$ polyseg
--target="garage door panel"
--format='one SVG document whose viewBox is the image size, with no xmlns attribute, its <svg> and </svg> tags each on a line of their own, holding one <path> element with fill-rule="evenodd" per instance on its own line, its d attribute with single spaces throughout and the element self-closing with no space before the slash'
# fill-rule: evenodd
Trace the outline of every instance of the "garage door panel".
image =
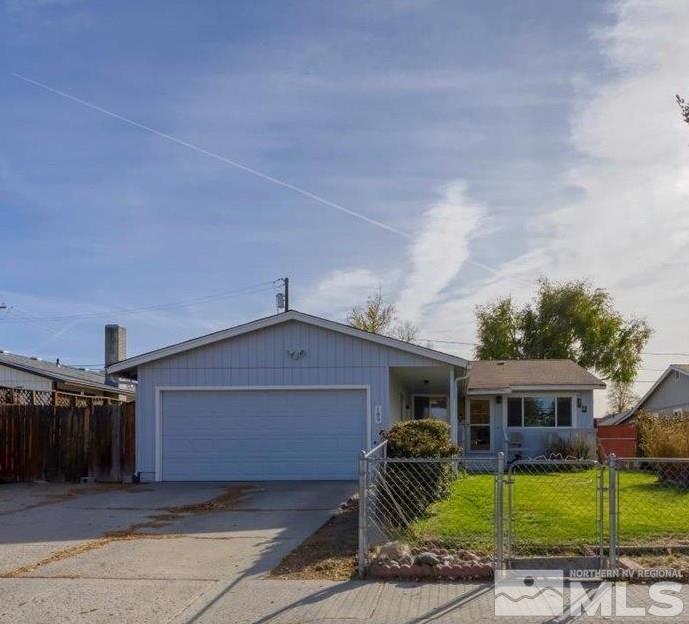
<svg viewBox="0 0 689 624">
<path fill-rule="evenodd" d="M 221 453 L 244 455 L 247 443 L 252 445 L 252 458 L 263 461 L 278 458 L 295 459 L 295 449 L 288 446 L 267 445 L 265 439 L 258 436 L 244 436 L 236 438 L 199 436 L 191 439 L 187 438 L 166 438 L 165 451 L 165 458 L 169 460 L 173 458 L 183 459 L 191 454 L 203 453 L 219 457 Z M 358 436 L 337 439 L 327 438 L 313 438 L 309 441 L 318 447 L 308 450 L 309 457 L 320 456 L 327 457 L 329 453 L 341 451 L 349 452 L 352 448 L 361 449 L 361 442 Z"/>
<path fill-rule="evenodd" d="M 165 470 L 165 480 L 172 481 L 187 481 L 191 480 L 204 481 L 234 481 L 289 480 L 349 480 L 353 478 L 349 471 L 344 471 L 341 463 L 325 461 L 320 463 L 315 472 L 313 462 L 295 462 L 287 463 L 249 462 L 232 462 L 220 463 L 210 462 L 198 464 L 194 463 L 187 464 L 179 463 Z"/>
<path fill-rule="evenodd" d="M 163 480 L 255 480 L 300 479 L 356 479 L 358 451 L 365 447 L 366 392 L 362 390 L 332 390 L 166 391 L 162 393 Z"/>
</svg>

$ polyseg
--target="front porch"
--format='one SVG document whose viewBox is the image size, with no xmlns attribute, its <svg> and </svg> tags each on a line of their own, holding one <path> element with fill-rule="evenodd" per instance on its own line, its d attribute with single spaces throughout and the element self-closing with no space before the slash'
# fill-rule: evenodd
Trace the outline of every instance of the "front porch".
<svg viewBox="0 0 689 624">
<path fill-rule="evenodd" d="M 495 457 L 502 451 L 508 461 L 532 458 L 547 454 L 556 438 L 566 442 L 583 437 L 588 441 L 592 454 L 596 449 L 596 432 L 592 425 L 592 393 L 545 390 L 530 392 L 515 392 L 473 393 L 466 390 L 465 370 L 448 366 L 427 367 L 390 367 L 389 396 L 390 427 L 399 421 L 435 418 L 449 423 L 453 441 L 462 449 L 465 456 L 479 459 Z"/>
<path fill-rule="evenodd" d="M 556 441 L 571 443 L 583 438 L 590 448 L 591 456 L 596 454 L 596 430 L 588 424 L 587 406 L 582 406 L 581 398 L 575 394 L 543 392 L 536 394 L 514 393 L 488 395 L 484 394 L 471 394 L 459 397 L 458 414 L 458 444 L 469 457 L 495 456 L 499 452 L 503 452 L 508 462 L 551 455 Z"/>
<path fill-rule="evenodd" d="M 457 381 L 465 376 L 465 370 L 450 366 L 434 366 L 430 367 L 389 367 L 389 422 L 391 426 L 400 421 L 434 418 L 445 421 L 450 425 L 452 438 L 456 444 L 459 438 L 458 423 L 458 404 Z"/>
</svg>

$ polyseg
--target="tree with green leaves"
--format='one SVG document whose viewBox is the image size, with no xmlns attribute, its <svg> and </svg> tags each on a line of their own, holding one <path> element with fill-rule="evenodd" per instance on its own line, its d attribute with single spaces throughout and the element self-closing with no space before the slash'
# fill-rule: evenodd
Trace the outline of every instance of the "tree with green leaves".
<svg viewBox="0 0 689 624">
<path fill-rule="evenodd" d="M 613 299 L 607 291 L 593 288 L 588 281 L 552 282 L 544 278 L 539 283 L 535 299 L 522 307 L 517 306 L 509 296 L 476 308 L 478 339 L 475 355 L 478 359 L 571 359 L 587 369 L 592 369 L 605 378 L 620 383 L 634 382 L 641 360 L 641 353 L 653 332 L 644 320 L 625 318 L 615 309 Z"/>
<path fill-rule="evenodd" d="M 418 336 L 418 327 L 409 321 L 404 321 L 396 324 L 397 312 L 395 305 L 386 301 L 380 289 L 368 298 L 365 304 L 354 306 L 347 315 L 347 323 L 356 328 L 373 333 L 391 336 L 410 343 L 415 341 Z"/>
</svg>

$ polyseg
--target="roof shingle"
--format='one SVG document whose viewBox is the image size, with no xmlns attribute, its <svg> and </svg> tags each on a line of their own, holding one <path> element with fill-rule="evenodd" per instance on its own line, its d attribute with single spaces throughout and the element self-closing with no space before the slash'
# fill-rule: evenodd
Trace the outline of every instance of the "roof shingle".
<svg viewBox="0 0 689 624">
<path fill-rule="evenodd" d="M 105 383 L 105 374 L 100 372 L 80 369 L 32 357 L 0 351 L 0 363 L 45 377 L 67 383 L 80 384 L 93 388 L 111 392 L 116 391 L 126 394 L 131 394 L 131 390 L 117 389 Z"/>
<path fill-rule="evenodd" d="M 468 391 L 489 390 L 507 390 L 515 386 L 590 386 L 604 389 L 605 384 L 595 376 L 571 360 L 560 359 L 558 360 L 481 360 L 472 362 L 469 376 Z"/>
</svg>

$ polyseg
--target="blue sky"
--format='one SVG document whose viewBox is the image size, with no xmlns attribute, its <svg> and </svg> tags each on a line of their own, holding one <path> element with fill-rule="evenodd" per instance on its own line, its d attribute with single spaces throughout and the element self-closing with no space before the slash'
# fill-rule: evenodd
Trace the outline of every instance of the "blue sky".
<svg viewBox="0 0 689 624">
<path fill-rule="evenodd" d="M 404 316 L 420 324 L 424 338 L 473 341 L 473 306 L 505 293 L 527 298 L 539 274 L 555 278 L 586 277 L 611 291 L 625 313 L 646 316 L 656 329 L 653 349 L 689 353 L 686 323 L 687 269 L 676 259 L 687 250 L 688 136 L 671 99 L 689 83 L 679 60 L 689 16 L 683 3 L 521 2 L 203 2 L 89 3 L 76 0 L 5 0 L 0 13 L 0 91 L 3 111 L 0 123 L 0 297 L 11 309 L 0 316 L 0 346 L 12 351 L 92 365 L 102 360 L 102 325 L 117 321 L 129 328 L 129 351 L 134 353 L 274 312 L 272 279 L 290 275 L 293 307 L 337 319 L 380 284 Z M 391 232 L 20 79 L 16 73 L 291 184 L 406 233 Z M 648 356 L 647 369 L 663 368 L 667 358 Z M 468 356 L 470 346 L 435 344 Z"/>
</svg>

